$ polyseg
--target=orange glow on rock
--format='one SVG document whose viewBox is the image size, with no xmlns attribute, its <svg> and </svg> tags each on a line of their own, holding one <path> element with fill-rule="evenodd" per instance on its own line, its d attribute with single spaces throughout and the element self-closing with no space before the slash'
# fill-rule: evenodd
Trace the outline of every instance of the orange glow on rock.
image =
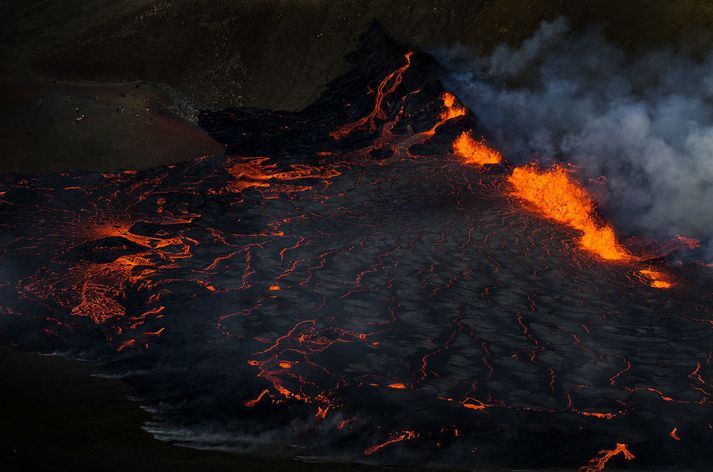
<svg viewBox="0 0 713 472">
<path fill-rule="evenodd" d="M 602 456 L 590 460 L 588 464 L 580 468 L 578 472 L 600 472 L 604 470 L 609 460 L 618 455 L 623 455 L 624 459 L 629 460 L 635 459 L 635 457 L 628 449 L 627 443 L 617 443 L 615 449 L 611 450 L 602 450 L 598 452 Z"/>
<path fill-rule="evenodd" d="M 659 271 L 650 268 L 646 269 L 639 270 L 639 274 L 645 278 L 649 283 L 651 287 L 662 289 L 668 289 L 674 286 L 674 283 L 663 273 Z"/>
<path fill-rule="evenodd" d="M 482 410 L 486 409 L 486 405 L 481 403 L 475 403 L 465 402 L 464 404 L 463 402 L 463 407 L 474 410 Z"/>
<path fill-rule="evenodd" d="M 299 180 L 308 179 L 326 180 L 341 175 L 338 170 L 331 168 L 324 168 L 301 164 L 293 164 L 286 170 L 279 170 L 277 164 L 271 163 L 268 157 L 254 157 L 252 158 L 233 159 L 232 163 L 227 170 L 236 179 L 228 184 L 227 190 L 234 193 L 240 193 L 251 188 L 270 188 L 273 192 L 286 194 L 305 191 L 310 189 L 311 185 L 295 185 L 288 182 Z"/>
<path fill-rule="evenodd" d="M 386 386 L 390 387 L 388 388 L 403 390 L 407 388 L 405 384 L 401 383 L 393 383 Z"/>
<path fill-rule="evenodd" d="M 365 455 L 371 455 L 390 445 L 400 442 L 413 439 L 418 437 L 417 433 L 413 431 L 405 431 L 382 443 L 377 444 L 366 449 L 364 452 Z"/>
<path fill-rule="evenodd" d="M 580 413 L 585 416 L 596 417 L 594 418 L 605 419 L 612 419 L 616 416 L 612 413 L 593 412 L 585 411 L 581 411 Z"/>
<path fill-rule="evenodd" d="M 134 346 L 136 344 L 136 340 L 132 338 L 122 343 L 116 350 L 116 352 L 120 352 L 127 348 Z"/>
<path fill-rule="evenodd" d="M 268 389 L 264 389 L 255 399 L 249 400 L 245 402 L 244 403 L 245 406 L 249 407 L 253 407 L 259 403 L 265 396 L 270 394 L 269 390 Z"/>
<path fill-rule="evenodd" d="M 420 134 L 422 136 L 430 137 L 434 135 L 437 129 L 448 121 L 458 117 L 463 116 L 467 113 L 467 109 L 457 101 L 456 95 L 446 91 L 441 94 L 443 109 L 439 117 L 439 121 L 430 129 Z"/>
<path fill-rule="evenodd" d="M 580 239 L 580 246 L 605 260 L 614 261 L 626 261 L 634 258 L 620 243 L 612 226 L 598 223 L 594 202 L 585 189 L 573 179 L 568 171 L 559 165 L 543 171 L 532 163 L 515 169 L 508 179 L 514 188 L 513 194 L 535 206 L 537 210 L 549 218 L 566 225 L 583 233 Z"/>
<path fill-rule="evenodd" d="M 442 123 L 460 116 L 464 116 L 467 111 L 465 107 L 457 102 L 455 95 L 449 92 L 444 92 L 441 96 L 443 103 L 445 109 L 443 111 L 440 116 L 441 122 Z"/>
<path fill-rule="evenodd" d="M 387 118 L 387 114 L 383 109 L 383 102 L 385 97 L 393 93 L 403 81 L 403 74 L 411 66 L 411 57 L 414 53 L 410 52 L 404 55 L 406 61 L 404 65 L 387 75 L 380 83 L 377 89 L 375 102 L 373 110 L 367 115 L 356 121 L 343 126 L 330 134 L 335 139 L 340 139 L 349 135 L 352 131 L 361 127 L 368 123 L 370 132 L 376 131 L 376 119 L 383 120 Z"/>
<path fill-rule="evenodd" d="M 330 408 L 329 406 L 325 407 L 317 407 L 317 410 L 315 416 L 316 418 L 325 419 L 328 412 Z"/>
<path fill-rule="evenodd" d="M 461 158 L 464 164 L 480 166 L 491 164 L 497 164 L 502 162 L 502 154 L 486 145 L 484 141 L 479 141 L 474 139 L 470 131 L 459 134 L 453 144 L 452 149 L 455 155 Z"/>
</svg>

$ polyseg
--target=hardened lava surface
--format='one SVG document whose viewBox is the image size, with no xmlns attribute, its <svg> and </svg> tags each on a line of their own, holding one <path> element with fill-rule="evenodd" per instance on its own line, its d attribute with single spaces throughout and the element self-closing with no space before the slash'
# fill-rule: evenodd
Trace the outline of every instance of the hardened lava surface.
<svg viewBox="0 0 713 472">
<path fill-rule="evenodd" d="M 202 125 L 227 146 L 227 154 L 140 172 L 68 173 L 34 177 L 0 176 L 0 339 L 27 347 L 96 361 L 107 375 L 124 377 L 156 419 L 146 427 L 160 438 L 180 444 L 262 454 L 297 454 L 308 458 L 389 463 L 576 467 L 595 471 L 611 465 L 639 468 L 702 467 L 713 459 L 708 445 L 713 440 L 712 375 L 713 317 L 709 283 L 683 268 L 669 269 L 678 283 L 667 291 L 642 283 L 639 262 L 607 263 L 579 249 L 575 232 L 544 219 L 510 195 L 507 165 L 466 166 L 450 152 L 458 132 L 478 126 L 471 112 L 452 114 L 423 56 L 406 54 L 390 44 L 376 49 L 367 37 L 364 48 L 352 57 L 356 70 L 337 80 L 321 101 L 299 114 L 236 109 L 202 115 Z"/>
</svg>

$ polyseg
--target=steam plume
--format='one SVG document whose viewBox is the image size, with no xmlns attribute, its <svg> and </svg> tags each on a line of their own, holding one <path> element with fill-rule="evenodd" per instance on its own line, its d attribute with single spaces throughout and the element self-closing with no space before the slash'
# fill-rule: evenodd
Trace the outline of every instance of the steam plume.
<svg viewBox="0 0 713 472">
<path fill-rule="evenodd" d="M 490 57 L 472 57 L 461 47 L 437 53 L 448 71 L 444 81 L 477 115 L 495 145 L 512 161 L 520 163 L 534 159 L 567 161 L 579 166 L 581 175 L 598 195 L 605 211 L 623 234 L 665 239 L 681 234 L 700 239 L 707 248 L 707 259 L 713 258 L 713 52 L 700 62 L 668 50 L 650 51 L 632 58 L 610 43 L 596 30 L 580 33 L 571 32 L 565 19 L 542 24 L 533 36 L 514 49 L 504 45 L 497 47 Z M 606 185 L 595 185 L 599 176 L 606 177 Z"/>
</svg>

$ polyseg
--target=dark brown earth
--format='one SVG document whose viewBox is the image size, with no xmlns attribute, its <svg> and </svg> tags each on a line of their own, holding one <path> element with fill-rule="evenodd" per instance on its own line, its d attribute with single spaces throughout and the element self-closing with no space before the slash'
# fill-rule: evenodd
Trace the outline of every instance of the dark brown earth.
<svg viewBox="0 0 713 472">
<path fill-rule="evenodd" d="M 122 83 L 87 83 L 15 79 L 0 82 L 0 86 L 5 92 L 0 97 L 0 136 L 3 152 L 0 162 L 0 172 L 43 173 L 69 169 L 102 171 L 120 168 L 139 169 L 178 162 L 197 156 L 223 153 L 223 147 L 212 139 L 205 131 L 187 120 L 192 114 L 180 108 L 173 97 L 163 89 L 142 82 Z"/>
<path fill-rule="evenodd" d="M 48 0 L 9 0 L 0 4 L 0 78 L 3 82 L 0 103 L 5 112 L 0 120 L 0 145 L 5 151 L 0 161 L 0 171 L 31 173 L 61 169 L 144 168 L 218 151 L 217 145 L 189 126 L 197 109 L 222 109 L 235 106 L 298 110 L 312 102 L 330 81 L 348 68 L 343 54 L 354 47 L 360 34 L 376 19 L 393 39 L 416 48 L 427 49 L 460 43 L 478 52 L 486 52 L 502 42 L 517 44 L 536 30 L 541 21 L 565 15 L 578 30 L 594 24 L 602 25 L 608 37 L 629 50 L 666 45 L 697 55 L 707 48 L 713 27 L 713 0 L 682 0 L 667 2 L 652 0 L 596 0 L 576 2 L 560 0 L 434 0 L 415 2 L 407 0 L 336 1 L 276 0 L 237 2 L 230 0 L 67 0 L 60 3 Z M 187 121 L 171 121 L 163 110 L 176 112 Z M 142 105 L 146 100 L 162 104 L 147 113 Z M 75 113 L 87 118 L 75 124 Z M 115 112 L 122 105 L 127 113 Z"/>
<path fill-rule="evenodd" d="M 222 109 L 231 106 L 251 106 L 273 109 L 300 109 L 313 101 L 327 82 L 346 71 L 347 64 L 343 57 L 375 18 L 394 40 L 424 49 L 460 43 L 484 53 L 503 41 L 516 45 L 535 31 L 541 21 L 567 15 L 576 29 L 602 23 L 609 38 L 630 49 L 667 44 L 705 45 L 712 28 L 713 2 L 706 0 L 683 0 L 664 2 L 653 0 L 595 0 L 575 2 L 559 0 L 431 0 L 415 2 L 407 0 L 336 1 L 270 0 L 255 2 L 236 2 L 229 0 L 95 0 L 67 0 L 60 5 L 48 0 L 31 2 L 12 0 L 3 3 L 2 14 L 10 28 L 3 28 L 2 40 L 18 65 L 50 77 L 160 82 L 176 88 L 198 108 Z"/>
</svg>

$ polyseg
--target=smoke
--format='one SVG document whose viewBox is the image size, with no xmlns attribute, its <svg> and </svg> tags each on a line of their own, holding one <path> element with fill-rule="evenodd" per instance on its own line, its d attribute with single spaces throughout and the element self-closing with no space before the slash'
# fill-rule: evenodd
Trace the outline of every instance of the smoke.
<svg viewBox="0 0 713 472">
<path fill-rule="evenodd" d="M 638 235 L 665 240 L 679 234 L 700 239 L 707 248 L 708 258 L 713 257 L 713 52 L 700 62 L 668 50 L 650 51 L 632 58 L 606 40 L 598 29 L 580 33 L 571 32 L 565 19 L 542 24 L 533 36 L 514 49 L 504 45 L 497 47 L 490 57 L 472 57 L 462 46 L 436 53 L 448 72 L 443 80 L 475 113 L 492 142 L 512 161 L 519 163 L 535 159 L 564 161 L 578 165 L 580 175 L 596 193 L 605 214 L 623 235 Z"/>
</svg>

